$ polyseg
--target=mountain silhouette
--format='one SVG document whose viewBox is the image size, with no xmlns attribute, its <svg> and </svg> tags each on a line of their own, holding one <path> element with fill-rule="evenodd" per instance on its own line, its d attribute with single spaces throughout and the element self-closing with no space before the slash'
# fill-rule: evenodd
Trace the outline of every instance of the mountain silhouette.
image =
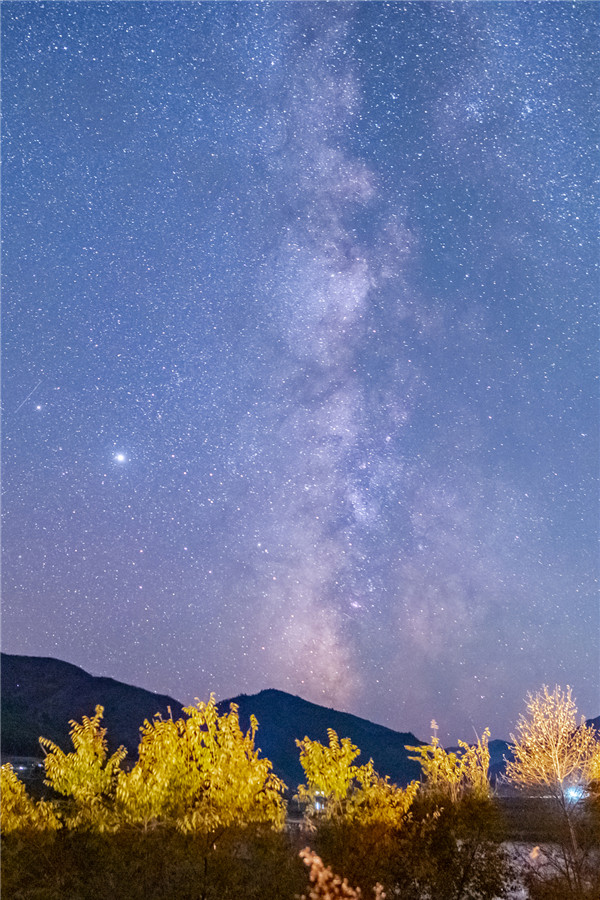
<svg viewBox="0 0 600 900">
<path fill-rule="evenodd" d="M 244 730 L 248 728 L 251 713 L 255 715 L 259 724 L 255 744 L 273 764 L 274 771 L 295 791 L 297 785 L 304 781 L 304 773 L 299 761 L 299 750 L 295 740 L 306 737 L 328 744 L 327 728 L 334 729 L 340 738 L 348 737 L 362 751 L 355 764 L 363 764 L 373 759 L 375 770 L 382 776 L 388 776 L 393 783 L 404 785 L 414 778 L 419 778 L 421 770 L 420 764 L 411 760 L 405 746 L 423 743 L 410 732 L 398 732 L 356 716 L 312 703 L 279 690 L 268 689 L 253 695 L 241 695 L 219 702 L 219 710 L 224 713 L 232 702 L 239 707 L 240 724 Z"/>
<path fill-rule="evenodd" d="M 120 745 L 126 746 L 130 758 L 136 759 L 141 724 L 157 715 L 181 717 L 183 704 L 171 697 L 155 693 L 105 677 L 94 677 L 77 666 L 54 658 L 16 655 L 1 653 L 1 757 L 43 757 L 39 742 L 40 735 L 49 738 L 67 751 L 71 750 L 69 721 L 93 715 L 97 703 L 104 707 L 103 725 L 107 728 L 107 741 L 111 753 Z M 291 794 L 304 779 L 296 740 L 306 737 L 328 744 L 327 729 L 334 729 L 340 738 L 349 737 L 362 752 L 355 762 L 362 765 L 372 758 L 376 772 L 401 786 L 420 776 L 420 765 L 410 759 L 406 746 L 423 743 L 411 732 L 398 732 L 356 716 L 319 705 L 277 689 L 267 689 L 252 695 L 241 694 L 218 702 L 219 713 L 228 712 L 231 703 L 238 705 L 241 728 L 247 730 L 253 713 L 259 722 L 255 744 L 272 763 L 274 772 L 287 784 Z M 511 759 L 511 747 L 505 740 L 491 740 L 490 745 L 490 774 L 493 781 L 504 772 L 506 758 Z M 600 734 L 600 716 L 587 721 Z"/>
<path fill-rule="evenodd" d="M 107 729 L 107 740 L 111 752 L 123 743 L 130 757 L 135 758 L 139 741 L 139 727 L 158 712 L 168 717 L 170 708 L 175 719 L 182 715 L 182 703 L 168 696 L 156 694 L 106 677 L 95 677 L 76 666 L 54 658 L 2 654 L 1 704 L 2 708 L 1 750 L 3 756 L 42 757 L 38 736 L 48 737 L 64 749 L 71 750 L 69 721 L 92 715 L 97 704 L 104 706 L 103 724 Z M 272 761 L 274 772 L 286 783 L 292 794 L 304 779 L 296 739 L 306 737 L 328 743 L 327 728 L 333 728 L 340 738 L 349 737 L 362 751 L 357 763 L 366 763 L 372 757 L 377 771 L 397 784 L 405 784 L 420 774 L 420 765 L 409 759 L 405 746 L 421 743 L 411 732 L 400 733 L 350 714 L 330 709 L 278 690 L 264 690 L 254 695 L 242 695 L 221 701 L 218 705 L 221 714 L 229 710 L 231 702 L 238 705 L 241 727 L 247 731 L 251 714 L 255 715 L 259 723 L 255 746 L 261 747 L 261 755 Z"/>
<path fill-rule="evenodd" d="M 151 719 L 157 712 L 167 717 L 169 706 L 175 719 L 181 716 L 182 705 L 172 698 L 122 683 L 111 678 L 93 676 L 76 666 L 54 658 L 14 655 L 1 653 L 1 751 L 3 756 L 43 756 L 38 738 L 42 736 L 49 738 L 66 750 L 71 750 L 69 719 L 80 721 L 83 715 L 92 716 L 98 703 L 104 707 L 103 726 L 107 728 L 107 737 L 110 753 L 123 743 L 131 756 L 136 756 L 139 742 L 139 728 L 145 719 Z"/>
</svg>

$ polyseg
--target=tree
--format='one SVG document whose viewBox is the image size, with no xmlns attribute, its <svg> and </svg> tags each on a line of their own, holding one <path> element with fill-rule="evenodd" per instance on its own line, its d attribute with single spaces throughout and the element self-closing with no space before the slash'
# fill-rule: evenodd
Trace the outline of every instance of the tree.
<svg viewBox="0 0 600 900">
<path fill-rule="evenodd" d="M 40 743 L 46 754 L 45 760 L 46 784 L 71 801 L 64 814 L 65 825 L 70 829 L 81 828 L 102 832 L 116 829 L 118 825 L 113 813 L 115 791 L 121 763 L 126 756 L 126 749 L 122 746 L 109 758 L 105 730 L 100 724 L 104 710 L 101 705 L 96 705 L 94 717 L 84 716 L 81 724 L 71 719 L 70 737 L 75 751 L 66 753 L 48 738 L 40 737 Z"/>
<path fill-rule="evenodd" d="M 430 744 L 405 748 L 417 754 L 410 758 L 421 763 L 422 779 L 413 807 L 412 841 L 404 846 L 405 881 L 417 887 L 417 895 L 435 896 L 439 900 L 472 900 L 505 896 L 510 873 L 507 858 L 498 840 L 499 818 L 489 782 L 489 733 L 487 729 L 473 746 L 459 740 L 459 752 L 449 752 L 440 746 L 434 721 L 434 734 Z"/>
<path fill-rule="evenodd" d="M 325 745 L 306 737 L 302 740 L 296 740 L 296 744 L 300 749 L 300 762 L 305 773 L 307 783 L 298 786 L 298 800 L 305 805 L 308 816 L 324 812 L 327 818 L 339 817 L 344 814 L 351 787 L 356 780 L 360 770 L 357 766 L 353 765 L 354 761 L 360 754 L 359 748 L 351 743 L 350 738 L 344 738 L 340 741 L 336 732 L 332 729 L 328 729 L 329 746 Z"/>
<path fill-rule="evenodd" d="M 273 774 L 271 761 L 262 757 L 254 745 L 258 723 L 253 715 L 250 720 L 250 729 L 245 733 L 240 729 L 237 705 L 231 704 L 229 712 L 220 716 L 212 694 L 207 704 L 197 700 L 197 705 L 184 708 L 185 717 L 176 721 L 156 716 L 152 722 L 146 721 L 142 728 L 137 762 L 130 772 L 120 771 L 116 795 L 116 809 L 120 820 L 146 833 L 160 828 L 178 832 L 196 840 L 196 854 L 202 864 L 202 898 L 206 897 L 209 888 L 208 871 L 210 858 L 214 859 L 217 846 L 228 832 L 230 836 L 243 829 L 245 848 L 265 830 L 281 830 L 285 821 L 284 783 Z"/>
<path fill-rule="evenodd" d="M 380 822 L 391 827 L 400 827 L 408 812 L 417 788 L 416 781 L 403 790 L 376 774 L 372 760 L 361 766 L 354 765 L 354 761 L 360 754 L 360 749 L 347 738 L 340 739 L 334 729 L 328 729 L 329 746 L 307 738 L 295 741 L 300 750 L 300 760 L 308 782 L 298 787 L 298 799 L 305 804 L 309 818 L 366 825 Z"/>
<path fill-rule="evenodd" d="M 361 751 L 347 737 L 340 740 L 334 729 L 328 729 L 328 745 L 306 738 L 296 742 L 300 749 L 300 761 L 306 776 L 306 783 L 298 787 L 298 799 L 305 804 L 307 827 L 315 832 L 315 840 L 319 849 L 335 869 L 367 890 L 374 889 L 375 883 L 389 868 L 389 864 L 397 849 L 398 836 L 405 828 L 410 819 L 410 808 L 417 789 L 416 781 L 403 790 L 380 776 L 374 769 L 372 760 L 361 766 L 353 764 Z"/>
<path fill-rule="evenodd" d="M 513 760 L 507 763 L 506 774 L 507 780 L 523 791 L 545 797 L 551 807 L 556 823 L 556 836 L 561 848 L 560 858 L 548 857 L 548 861 L 555 866 L 560 880 L 572 896 L 584 896 L 586 891 L 586 879 L 591 875 L 589 853 L 584 836 L 589 830 L 586 820 L 586 798 L 593 789 L 600 772 L 600 746 L 594 728 L 586 725 L 583 717 L 578 721 L 577 708 L 569 685 L 564 692 L 560 685 L 551 690 L 545 684 L 537 694 L 529 694 L 526 703 L 526 712 L 518 719 L 516 736 L 511 734 Z"/>
<path fill-rule="evenodd" d="M 48 831 L 53 832 L 60 828 L 60 823 L 56 816 L 52 805 L 46 801 L 34 801 L 28 794 L 25 786 L 17 776 L 11 764 L 7 763 L 0 767 L 0 791 L 2 799 L 0 810 L 0 830 L 4 835 L 17 831 Z"/>
<path fill-rule="evenodd" d="M 435 795 L 452 803 L 456 803 L 466 795 L 482 798 L 489 798 L 491 793 L 489 778 L 489 767 L 490 755 L 488 745 L 490 733 L 488 728 L 473 746 L 459 739 L 460 754 L 448 752 L 440 746 L 437 734 L 432 737 L 431 744 L 415 747 L 407 745 L 406 749 L 418 754 L 409 758 L 420 763 L 423 775 L 423 789 L 431 795 Z"/>
<path fill-rule="evenodd" d="M 142 726 L 138 759 L 132 767 L 123 766 L 124 747 L 109 756 L 101 705 L 80 723 L 71 722 L 72 752 L 66 752 L 46 738 L 39 739 L 46 752 L 46 783 L 63 797 L 35 805 L 10 767 L 2 768 L 2 825 L 8 836 L 4 842 L 3 875 L 9 896 L 29 896 L 29 886 L 44 883 L 44 896 L 94 898 L 105 897 L 176 897 L 265 896 L 262 888 L 269 875 L 284 886 L 296 881 L 300 865 L 286 871 L 287 845 L 280 831 L 285 819 L 284 786 L 255 746 L 257 722 L 253 716 L 247 733 L 240 729 L 237 706 L 220 716 L 213 696 L 208 702 L 186 708 L 181 719 L 156 717 Z M 294 894 L 282 888 L 271 893 L 274 898 Z M 261 859 L 259 878 L 253 874 Z"/>
<path fill-rule="evenodd" d="M 369 825 L 381 824 L 393 828 L 401 827 L 406 817 L 417 789 L 416 781 L 403 790 L 390 783 L 387 778 L 381 778 L 374 769 L 372 760 L 361 766 L 354 765 L 354 761 L 361 752 L 347 737 L 340 740 L 334 729 L 328 729 L 329 746 L 307 738 L 295 741 L 300 748 L 300 760 L 308 782 L 298 787 L 298 800 L 306 804 L 308 819 L 350 824 Z"/>
<path fill-rule="evenodd" d="M 116 793 L 118 814 L 127 822 L 145 829 L 162 824 L 171 824 L 181 832 L 209 834 L 213 843 L 221 832 L 232 826 L 266 825 L 278 829 L 282 827 L 285 819 L 285 806 L 282 796 L 285 786 L 273 773 L 271 761 L 261 757 L 254 744 L 258 723 L 252 715 L 249 729 L 245 735 L 240 728 L 237 705 L 232 704 L 229 712 L 220 716 L 213 695 L 207 702 L 184 708 L 186 717 L 176 721 L 158 716 L 151 722 L 146 721 L 142 728 L 137 762 L 130 772 L 120 771 Z"/>
</svg>

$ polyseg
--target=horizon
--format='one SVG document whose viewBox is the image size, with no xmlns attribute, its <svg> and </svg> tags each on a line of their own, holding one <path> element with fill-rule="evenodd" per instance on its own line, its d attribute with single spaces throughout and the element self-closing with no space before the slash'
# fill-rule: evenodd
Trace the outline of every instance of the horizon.
<svg viewBox="0 0 600 900">
<path fill-rule="evenodd" d="M 211 696 L 215 696 L 217 704 L 230 702 L 234 703 L 241 698 L 245 697 L 250 699 L 264 693 L 275 693 L 282 694 L 307 703 L 317 705 L 336 713 L 342 713 L 380 727 L 387 728 L 395 733 L 410 734 L 421 744 L 429 743 L 432 737 L 431 733 L 426 739 L 417 735 L 411 728 L 399 727 L 393 727 L 364 716 L 360 716 L 349 710 L 343 710 L 316 703 L 300 695 L 271 686 L 249 694 L 242 691 L 221 698 L 210 691 L 201 696 L 197 695 L 193 698 L 185 700 L 171 695 L 163 691 L 149 691 L 149 693 L 174 701 L 184 708 L 194 704 L 197 699 L 206 703 Z M 447 749 L 456 746 L 459 739 L 469 743 L 473 738 L 478 739 L 487 726 L 475 731 L 472 738 L 461 734 L 455 735 L 452 741 L 452 735 L 448 734 L 442 744 Z M 114 681 L 123 686 L 136 689 L 149 690 L 139 685 L 126 683 L 105 674 L 96 675 L 79 666 L 75 666 L 81 671 L 93 678 L 103 678 Z M 66 660 L 45 656 L 30 656 L 22 654 L 9 654 L 2 649 L 1 655 L 16 656 L 31 659 L 49 660 L 70 665 L 76 665 Z M 491 731 L 489 742 L 499 741 L 510 744 L 511 734 L 501 736 Z M 584 714 L 580 709 L 577 714 L 588 722 L 600 719 L 600 712 L 597 716 Z M 440 737 L 440 728 L 436 721 L 435 726 L 435 735 Z M 259 730 L 262 721 L 258 719 Z M 347 736 L 340 733 L 339 737 Z"/>
</svg>

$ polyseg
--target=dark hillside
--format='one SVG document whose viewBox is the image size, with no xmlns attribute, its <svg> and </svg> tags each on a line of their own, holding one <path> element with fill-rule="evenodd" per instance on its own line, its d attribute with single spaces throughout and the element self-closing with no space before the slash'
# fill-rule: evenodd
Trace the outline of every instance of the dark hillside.
<svg viewBox="0 0 600 900">
<path fill-rule="evenodd" d="M 39 736 L 49 737 L 67 751 L 71 749 L 69 737 L 69 720 L 74 719 L 80 721 L 83 715 L 93 716 L 96 704 L 104 705 L 103 725 L 107 728 L 107 738 L 111 751 L 121 744 L 126 745 L 129 755 L 136 756 L 139 739 L 139 728 L 145 719 L 159 712 L 166 716 L 170 705 L 174 717 L 180 717 L 182 705 L 171 697 L 160 695 L 104 677 L 95 677 L 76 666 L 53 658 L 12 655 L 2 653 L 1 658 L 1 755 L 43 756 L 38 740 Z"/>
<path fill-rule="evenodd" d="M 254 695 L 241 695 L 219 703 L 221 711 L 228 709 L 231 701 L 239 706 L 241 724 L 244 729 L 249 727 L 250 714 L 254 713 L 259 724 L 256 742 L 263 754 L 273 762 L 275 772 L 283 779 L 292 791 L 305 779 L 299 761 L 299 751 L 294 740 L 306 737 L 328 744 L 327 729 L 333 728 L 340 738 L 348 737 L 362 750 L 356 764 L 366 763 L 372 757 L 377 773 L 389 776 L 392 782 L 403 785 L 420 776 L 420 765 L 409 760 L 405 745 L 415 745 L 421 742 L 411 733 L 400 733 L 356 716 L 318 705 L 281 691 L 269 689 Z"/>
<path fill-rule="evenodd" d="M 107 678 L 94 677 L 75 665 L 51 658 L 2 654 L 2 756 L 39 757 L 43 756 L 37 739 L 41 735 L 50 738 L 66 750 L 70 749 L 69 720 L 93 714 L 96 704 L 105 706 L 104 722 L 111 751 L 123 743 L 132 757 L 136 755 L 140 725 L 158 712 L 166 716 L 170 707 L 175 718 L 182 714 L 182 704 L 171 697 L 160 695 Z M 228 711 L 231 701 L 239 705 L 241 726 L 248 729 L 250 715 L 254 713 L 259 723 L 257 745 L 273 764 L 274 770 L 294 793 L 303 776 L 295 740 L 306 736 L 327 743 L 327 728 L 334 728 L 340 737 L 349 737 L 363 751 L 357 762 L 367 762 L 372 756 L 377 772 L 402 785 L 419 776 L 420 767 L 409 760 L 405 745 L 420 743 L 412 733 L 400 733 L 352 715 L 323 707 L 278 690 L 265 690 L 255 695 L 242 695 L 219 703 L 220 712 Z"/>
</svg>

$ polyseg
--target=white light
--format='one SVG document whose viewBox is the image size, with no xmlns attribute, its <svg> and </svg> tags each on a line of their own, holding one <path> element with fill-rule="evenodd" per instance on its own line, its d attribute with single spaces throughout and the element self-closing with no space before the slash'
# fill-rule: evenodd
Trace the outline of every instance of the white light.
<svg viewBox="0 0 600 900">
<path fill-rule="evenodd" d="M 121 452 L 114 454 L 114 458 L 116 462 L 122 463 L 126 462 L 126 455 Z"/>
</svg>

